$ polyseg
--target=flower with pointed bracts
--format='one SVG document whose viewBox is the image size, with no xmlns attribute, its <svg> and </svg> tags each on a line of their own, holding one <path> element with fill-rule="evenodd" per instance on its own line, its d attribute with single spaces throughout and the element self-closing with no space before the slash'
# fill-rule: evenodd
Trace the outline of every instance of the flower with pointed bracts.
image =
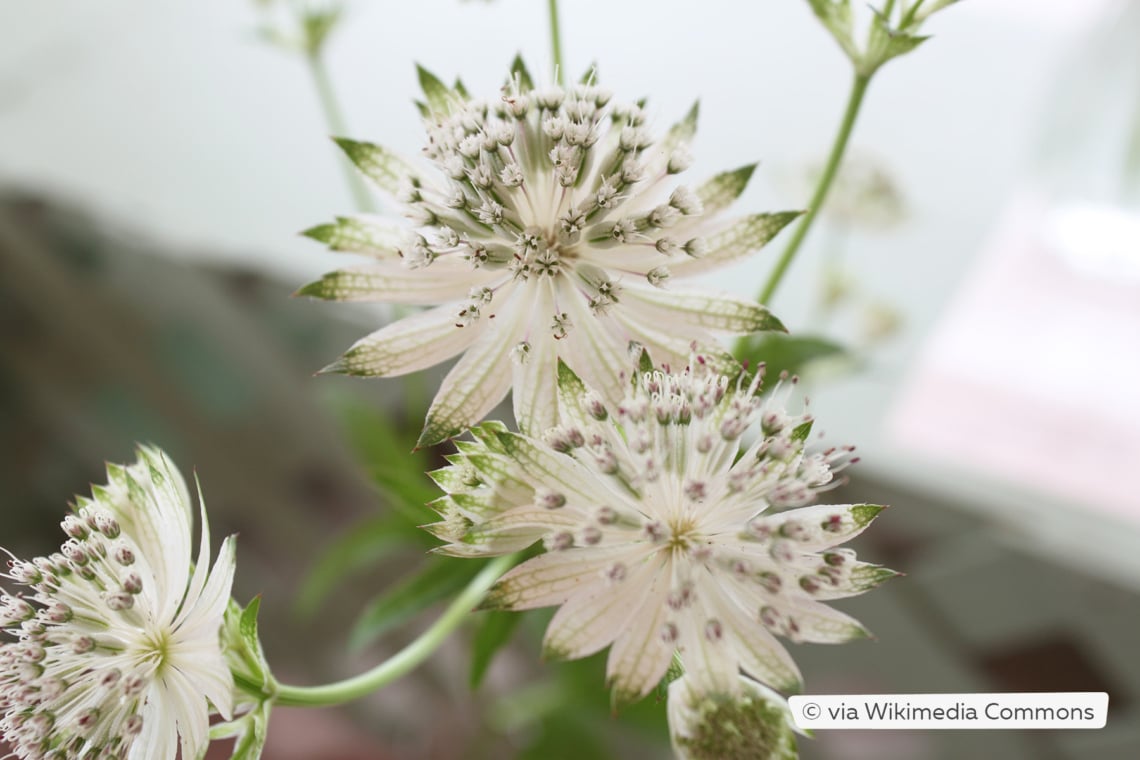
<svg viewBox="0 0 1140 760">
<path fill-rule="evenodd" d="M 472 429 L 475 441 L 459 441 L 451 465 L 432 474 L 447 494 L 433 504 L 444 520 L 427 527 L 447 543 L 437 551 L 458 556 L 495 555 L 519 551 L 541 540 L 547 551 L 508 572 L 489 593 L 485 607 L 515 610 L 560 605 L 547 630 L 543 650 L 554 658 L 581 658 L 610 646 L 607 673 L 616 703 L 640 698 L 659 682 L 677 651 L 692 688 L 718 696 L 738 694 L 740 672 L 781 690 L 798 689 L 799 671 L 776 637 L 831 644 L 867 635 L 861 624 L 822 602 L 862 593 L 896 573 L 858 560 L 850 549 L 835 547 L 862 532 L 883 507 L 870 505 L 806 506 L 818 493 L 836 484 L 835 474 L 852 461 L 850 449 L 807 450 L 811 418 L 784 410 L 787 389 L 759 395 L 760 374 L 729 380 L 696 355 L 682 372 L 653 369 L 645 354 L 621 401 L 612 403 L 586 385 L 564 362 L 558 365 L 558 405 L 563 422 L 539 441 L 489 421 Z M 759 434 L 746 445 L 749 430 Z"/>
<path fill-rule="evenodd" d="M 419 70 L 427 101 L 421 107 L 429 139 L 423 152 L 439 172 L 427 176 L 383 147 L 342 139 L 337 142 L 365 175 L 404 204 L 413 229 L 370 218 L 343 218 L 305 233 L 335 249 L 371 255 L 368 265 L 333 272 L 297 292 L 323 299 L 437 306 L 397 321 L 360 340 L 325 371 L 372 376 L 395 376 L 426 368 L 458 354 L 464 354 L 445 379 L 429 411 L 420 444 L 432 444 L 458 434 L 484 417 L 512 388 L 515 417 L 524 432 L 539 434 L 556 422 L 556 359 L 562 359 L 612 403 L 622 398 L 619 375 L 627 363 L 630 342 L 649 348 L 659 359 L 682 364 L 695 340 L 710 359 L 725 362 L 731 359 L 715 342 L 714 332 L 743 333 L 783 328 L 764 307 L 743 299 L 675 286 L 675 281 L 733 261 L 762 247 L 798 214 L 789 212 L 726 218 L 722 213 L 746 186 L 755 164 L 717 175 L 693 189 L 677 181 L 691 161 L 688 145 L 696 130 L 697 107 L 659 138 L 653 137 L 642 104 L 619 104 L 591 81 L 566 88 L 536 89 L 519 61 L 498 99 L 472 100 L 459 82 L 451 89 L 423 69 Z"/>
<path fill-rule="evenodd" d="M 752 679 L 740 676 L 738 693 L 731 695 L 708 694 L 694 687 L 689 676 L 683 675 L 669 683 L 667 710 L 671 741 L 678 760 L 796 760 L 798 756 L 794 734 L 797 730 L 788 704 L 782 696 Z"/>
<path fill-rule="evenodd" d="M 68 537 L 57 553 L 29 561 L 11 559 L 5 578 L 27 589 L 22 593 L 0 592 L 0 626 L 17 640 L 0 644 L 0 730 L 19 758 L 124 758 L 157 760 L 202 757 L 208 743 L 210 709 L 230 718 L 234 685 L 219 639 L 234 574 L 234 537 L 227 538 L 212 569 L 204 506 L 199 551 L 192 557 L 192 503 L 183 477 L 162 452 L 143 446 L 133 466 L 108 465 L 108 484 L 93 487 L 93 498 L 80 498 L 61 525 Z"/>
</svg>

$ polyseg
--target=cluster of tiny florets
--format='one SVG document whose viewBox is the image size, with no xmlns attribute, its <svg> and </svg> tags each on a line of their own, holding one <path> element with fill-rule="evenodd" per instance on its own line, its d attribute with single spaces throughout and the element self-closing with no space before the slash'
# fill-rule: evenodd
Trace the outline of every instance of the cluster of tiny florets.
<svg viewBox="0 0 1140 760">
<path fill-rule="evenodd" d="M 442 256 L 457 255 L 474 267 L 507 267 L 517 280 L 556 275 L 588 249 L 610 249 L 620 245 L 637 245 L 660 252 L 662 259 L 645 277 L 656 286 L 668 279 L 667 257 L 679 255 L 700 256 L 708 247 L 698 236 L 675 238 L 668 233 L 682 218 L 700 215 L 702 202 L 688 187 L 678 186 L 647 208 L 643 195 L 664 179 L 685 170 L 692 161 L 684 144 L 668 145 L 650 161 L 645 154 L 654 143 L 639 105 L 612 106 L 610 92 L 594 85 L 556 86 L 540 91 L 521 87 L 517 77 L 498 100 L 457 102 L 447 115 L 433 114 L 427 121 L 429 140 L 424 152 L 451 181 L 447 190 L 434 192 L 413 178 L 405 178 L 397 197 L 409 207 L 408 217 L 418 225 L 435 229 L 418 237 L 403 253 L 408 267 L 425 267 Z M 603 310 L 617 299 L 615 282 L 600 277 L 591 296 L 591 308 Z"/>
<path fill-rule="evenodd" d="M 30 561 L 11 559 L 5 577 L 26 590 L 14 596 L 5 591 L 0 601 L 0 625 L 18 641 L 0 646 L 0 709 L 5 713 L 0 728 L 21 757 L 123 757 L 142 728 L 141 704 L 146 690 L 161 662 L 142 659 L 123 645 L 127 643 L 108 634 L 120 625 L 145 633 L 149 621 L 134 608 L 145 584 L 136 566 L 138 547 L 124 535 L 112 513 L 91 503 L 64 519 L 62 526 L 68 537 L 57 553 Z"/>
</svg>

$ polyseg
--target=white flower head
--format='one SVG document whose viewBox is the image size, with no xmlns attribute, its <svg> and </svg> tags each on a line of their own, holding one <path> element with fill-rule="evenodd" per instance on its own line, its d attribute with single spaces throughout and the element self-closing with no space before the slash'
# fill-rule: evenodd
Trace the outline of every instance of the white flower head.
<svg viewBox="0 0 1140 760">
<path fill-rule="evenodd" d="M 687 674 L 669 683 L 667 711 L 672 744 L 678 760 L 796 760 L 798 756 L 794 734 L 797 729 L 786 701 L 782 696 L 750 678 L 740 677 L 738 693 L 727 695 L 706 693 L 695 687 Z"/>
<path fill-rule="evenodd" d="M 440 171 L 428 177 L 380 146 L 339 139 L 351 160 L 380 187 L 402 202 L 418 231 L 403 230 L 374 219 L 341 219 L 305 232 L 333 248 L 371 255 L 368 265 L 333 272 L 297 292 L 324 299 L 434 305 L 433 309 L 398 321 L 358 341 L 327 372 L 394 377 L 464 354 L 442 384 L 429 413 L 420 444 L 431 444 L 459 433 L 485 416 L 512 388 L 515 415 L 523 432 L 540 433 L 556 422 L 555 361 L 560 357 L 610 401 L 621 399 L 629 343 L 644 345 L 662 360 L 683 363 L 694 340 L 719 361 L 731 359 L 716 343 L 715 332 L 744 333 L 783 328 L 763 306 L 736 297 L 676 287 L 677 280 L 726 264 L 760 248 L 799 214 L 790 212 L 727 218 L 721 213 L 743 192 L 755 165 L 719 174 L 693 189 L 677 181 L 689 162 L 687 146 L 696 132 L 697 107 L 662 136 L 652 134 L 641 106 L 621 104 L 592 83 L 536 91 L 520 62 L 499 96 L 488 100 L 470 99 L 460 84 L 452 88 L 420 69 L 427 101 L 422 108 L 429 139 L 423 153 Z M 508 356 L 519 344 L 529 345 L 529 361 L 510 363 Z M 466 299 L 473 287 L 489 294 L 476 305 Z"/>
<path fill-rule="evenodd" d="M 759 377 L 728 379 L 696 355 L 683 371 L 654 370 L 645 356 L 622 401 L 599 408 L 599 400 L 565 364 L 559 363 L 559 406 L 563 422 L 540 441 L 490 422 L 474 427 L 475 442 L 459 441 L 452 465 L 432 474 L 447 494 L 433 504 L 444 519 L 428 528 L 447 543 L 438 550 L 458 557 L 512 553 L 541 540 L 548 551 L 509 571 L 489 593 L 485 606 L 518 610 L 558 605 L 543 642 L 547 656 L 581 658 L 610 646 L 607 674 L 617 702 L 640 698 L 661 679 L 676 651 L 695 689 L 729 696 L 739 692 L 739 672 L 785 691 L 799 688 L 799 671 L 776 637 L 827 644 L 867 635 L 860 623 L 822 603 L 864 592 L 896 573 L 855 559 L 854 551 L 835 547 L 860 533 L 883 508 L 874 505 L 802 506 L 835 483 L 834 475 L 852 460 L 850 449 L 807 450 L 810 417 L 785 411 L 786 391 L 759 396 Z M 760 433 L 745 446 L 748 431 Z"/>
<path fill-rule="evenodd" d="M 0 626 L 17 640 L 0 644 L 0 730 L 19 758 L 170 758 L 199 758 L 207 747 L 211 707 L 227 719 L 231 718 L 234 684 L 219 639 L 234 573 L 234 537 L 227 538 L 212 569 L 204 506 L 199 552 L 193 557 L 191 500 L 183 477 L 161 451 L 142 446 L 136 463 L 126 467 L 108 465 L 108 484 L 93 487 L 93 498 L 80 498 L 62 525 L 68 537 L 58 553 L 28 561 L 12 559 L 5 577 L 26 590 L 16 594 L 0 590 Z"/>
</svg>

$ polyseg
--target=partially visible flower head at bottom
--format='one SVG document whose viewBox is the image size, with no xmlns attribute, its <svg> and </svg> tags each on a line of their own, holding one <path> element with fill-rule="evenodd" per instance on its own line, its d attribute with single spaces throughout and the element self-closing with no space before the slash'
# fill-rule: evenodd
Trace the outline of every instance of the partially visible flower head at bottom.
<svg viewBox="0 0 1140 760">
<path fill-rule="evenodd" d="M 644 356 L 621 403 L 607 404 L 563 363 L 559 368 L 558 402 L 562 423 L 539 441 L 488 422 L 473 429 L 475 442 L 460 441 L 451 466 L 432 474 L 448 494 L 433 504 L 444 519 L 428 528 L 447 543 L 440 552 L 461 556 L 506 554 L 542 541 L 547 551 L 508 572 L 490 592 L 484 607 L 519 610 L 558 605 L 543 644 L 548 657 L 582 658 L 610 646 L 607 674 L 616 704 L 641 698 L 660 681 L 676 652 L 693 688 L 724 696 L 740 694 L 740 672 L 781 690 L 799 689 L 799 670 L 776 637 L 832 644 L 867 635 L 860 623 L 822 602 L 862 593 L 896 573 L 858 560 L 849 548 L 834 548 L 863 531 L 883 507 L 870 505 L 804 506 L 835 483 L 835 473 L 852 461 L 850 449 L 808 450 L 811 417 L 786 411 L 787 391 L 760 395 L 761 376 L 726 378 L 695 355 L 684 370 L 654 369 Z"/>
<path fill-rule="evenodd" d="M 79 498 L 61 526 L 68 537 L 57 553 L 27 561 L 12 558 L 3 577 L 25 590 L 19 593 L 0 591 L 0 628 L 16 639 L 0 645 L 0 731 L 19 758 L 122 758 L 158 760 L 201 757 L 207 747 L 211 707 L 227 719 L 231 718 L 234 685 L 219 638 L 234 575 L 235 537 L 227 538 L 212 569 L 204 505 L 198 557 L 193 557 L 191 500 L 183 477 L 160 450 L 142 447 L 133 466 L 108 465 L 108 484 L 93 487 L 93 498 Z"/>
<path fill-rule="evenodd" d="M 708 694 L 694 687 L 690 678 L 683 675 L 669 684 L 667 707 L 671 741 L 676 755 L 680 760 L 794 760 L 798 757 L 794 733 L 797 729 L 786 701 L 782 696 L 750 678 L 740 677 L 737 693 L 733 695 Z"/>
</svg>

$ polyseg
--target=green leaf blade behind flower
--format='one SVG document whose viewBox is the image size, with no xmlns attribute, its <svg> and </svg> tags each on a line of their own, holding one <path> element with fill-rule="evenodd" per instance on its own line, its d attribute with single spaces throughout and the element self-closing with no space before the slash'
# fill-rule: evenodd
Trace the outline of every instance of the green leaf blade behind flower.
<svg viewBox="0 0 1140 760">
<path fill-rule="evenodd" d="M 765 364 L 766 378 L 773 379 L 779 377 L 784 371 L 793 376 L 801 374 L 814 362 L 831 359 L 841 359 L 848 356 L 847 350 L 840 344 L 821 336 L 796 334 L 790 335 L 770 332 L 748 336 L 740 339 L 734 352 L 737 359 L 754 366 L 761 362 Z"/>
<path fill-rule="evenodd" d="M 472 642 L 472 655 L 470 677 L 470 686 L 473 691 L 480 686 L 492 661 L 497 653 L 510 641 L 524 615 L 517 613 L 491 610 L 479 613 L 480 617 Z"/>
<path fill-rule="evenodd" d="M 321 551 L 304 581 L 295 601 L 295 609 L 302 617 L 309 618 L 321 610 L 325 601 L 335 595 L 338 584 L 346 578 L 376 565 L 387 558 L 418 546 L 425 550 L 433 544 L 428 534 L 415 528 L 403 515 L 396 514 L 371 519 L 343 534 Z"/>
<path fill-rule="evenodd" d="M 351 649 L 359 649 L 374 641 L 381 635 L 406 622 L 433 604 L 446 599 L 462 590 L 480 570 L 484 563 L 467 559 L 458 559 L 432 555 L 418 572 L 403 579 L 393 587 L 378 596 L 367 606 L 350 633 L 349 640 Z"/>
</svg>

